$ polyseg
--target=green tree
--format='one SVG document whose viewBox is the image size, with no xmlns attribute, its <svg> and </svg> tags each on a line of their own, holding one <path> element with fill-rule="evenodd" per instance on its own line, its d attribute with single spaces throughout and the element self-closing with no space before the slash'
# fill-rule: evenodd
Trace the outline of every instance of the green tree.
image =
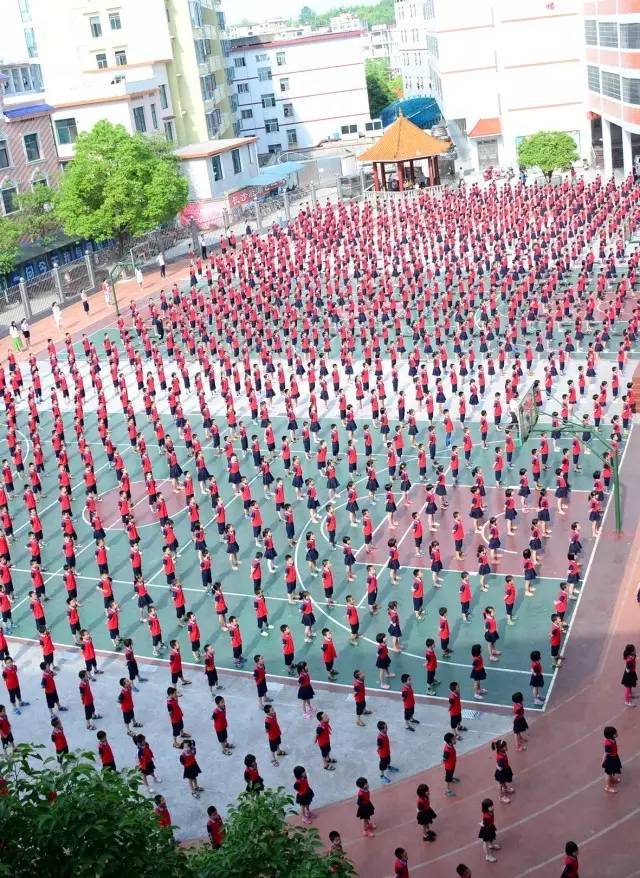
<svg viewBox="0 0 640 878">
<path fill-rule="evenodd" d="M 80 133 L 75 145 L 75 155 L 62 177 L 60 189 L 55 204 L 55 213 L 69 235 L 100 240 L 115 238 L 121 247 L 128 235 L 139 235 L 173 219 L 187 202 L 188 182 L 179 172 L 179 160 L 171 152 L 166 142 L 128 133 L 124 127 L 101 119 L 91 131 Z"/>
<path fill-rule="evenodd" d="M 365 63 L 365 71 L 370 114 L 372 118 L 377 118 L 384 107 L 396 100 L 397 95 L 394 91 L 390 74 L 389 63 L 382 59 L 367 59 Z"/>
<path fill-rule="evenodd" d="M 61 769 L 54 758 L 44 756 L 41 747 L 20 744 L 14 756 L 0 755 L 0 777 L 3 781 L 0 797 L 0 877 L 5 878 L 25 878 L 36 875 L 40 878 L 77 878 L 80 874 L 97 878 L 122 878 L 123 874 L 144 878 L 171 878 L 188 874 L 186 855 L 174 842 L 172 833 L 158 825 L 150 800 L 139 791 L 139 775 L 136 771 L 102 772 L 96 768 L 91 753 L 67 756 Z"/>
<path fill-rule="evenodd" d="M 292 825 L 287 822 L 287 816 L 293 812 L 293 799 L 281 788 L 258 793 L 243 793 L 230 809 L 225 825 L 225 841 L 218 850 L 203 848 L 190 855 L 190 866 L 193 878 L 259 878 L 344 878 L 356 874 L 347 858 L 337 858 L 323 851 L 317 830 Z"/>
<path fill-rule="evenodd" d="M 549 180 L 555 170 L 568 170 L 579 157 L 574 139 L 566 132 L 541 131 L 523 140 L 518 147 L 518 159 L 520 167 L 538 167 Z"/>
<path fill-rule="evenodd" d="M 46 185 L 37 185 L 32 189 L 18 195 L 18 200 L 20 212 L 11 217 L 18 229 L 22 239 L 31 243 L 39 243 L 46 245 L 62 231 L 61 224 L 53 209 L 56 193 Z"/>
<path fill-rule="evenodd" d="M 8 218 L 0 217 L 0 276 L 11 272 L 15 266 L 18 255 L 20 251 L 20 234 L 14 221 Z"/>
<path fill-rule="evenodd" d="M 311 7 L 307 6 L 303 6 L 300 11 L 299 16 L 299 22 L 302 24 L 311 24 L 314 20 L 316 16 L 315 12 Z"/>
</svg>

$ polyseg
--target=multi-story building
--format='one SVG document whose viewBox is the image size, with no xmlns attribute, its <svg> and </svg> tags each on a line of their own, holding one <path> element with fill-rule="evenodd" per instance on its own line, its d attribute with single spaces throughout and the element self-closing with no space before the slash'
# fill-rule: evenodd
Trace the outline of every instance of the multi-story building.
<svg viewBox="0 0 640 878">
<path fill-rule="evenodd" d="M 584 42 L 580 0 L 517 0 L 425 0 L 421 3 L 397 0 L 398 28 L 420 38 L 425 54 L 413 57 L 414 64 L 402 69 L 407 95 L 415 91 L 415 78 L 419 75 L 421 86 L 428 87 L 439 104 L 463 167 L 476 170 L 491 165 L 509 166 L 517 163 L 517 146 L 521 139 L 542 129 L 566 131 L 574 137 L 581 155 L 587 157 L 590 151 L 590 135 L 584 84 Z M 407 53 L 411 54 L 411 43 L 407 43 Z M 420 72 L 408 74 L 409 68 Z"/>
<path fill-rule="evenodd" d="M 400 62 L 397 50 L 397 38 L 394 32 L 395 28 L 389 25 L 383 24 L 380 24 L 371 26 L 367 33 L 367 40 L 365 46 L 365 53 L 367 58 L 384 60 L 389 63 L 392 73 L 400 69 Z"/>
<path fill-rule="evenodd" d="M 0 38 L 0 69 L 11 76 L 4 93 L 8 103 L 23 101 L 26 95 L 54 106 L 53 123 L 61 160 L 71 159 L 77 132 L 90 129 L 100 118 L 123 124 L 130 132 L 161 133 L 170 141 L 180 143 L 224 136 L 234 131 L 227 91 L 227 74 L 220 34 L 225 24 L 218 0 L 95 0 L 83 5 L 75 0 L 4 0 Z"/>
<path fill-rule="evenodd" d="M 369 116 L 364 60 L 363 31 L 346 31 L 337 33 L 319 33 L 296 38 L 268 39 L 253 38 L 232 41 L 231 55 L 235 71 L 234 87 L 236 92 L 241 136 L 257 136 L 259 155 L 315 146 L 325 139 L 364 132 Z"/>
<path fill-rule="evenodd" d="M 431 10 L 429 2 L 421 2 L 421 0 L 395 0 L 395 13 L 396 27 L 393 32 L 395 44 L 392 54 L 402 77 L 404 94 L 406 98 L 431 94 L 428 56 L 427 20 L 426 16 Z"/>
<path fill-rule="evenodd" d="M 584 21 L 587 65 L 586 78 L 588 108 L 592 118 L 592 131 L 594 147 L 601 156 L 605 174 L 609 175 L 614 168 L 623 168 L 626 174 L 631 171 L 640 153 L 640 0 L 591 0 L 584 3 Z"/>
<path fill-rule="evenodd" d="M 225 20 L 220 0 L 165 0 L 159 27 L 167 26 L 171 49 L 168 67 L 169 85 L 175 116 L 176 140 L 180 145 L 212 139 L 233 136 L 235 101 L 229 93 L 234 71 L 228 57 L 228 44 L 224 38 Z M 127 0 L 132 4 L 146 5 L 137 0 Z"/>
<path fill-rule="evenodd" d="M 44 103 L 22 102 L 6 106 L 3 93 L 12 80 L 3 72 L 0 76 L 0 216 L 13 214 L 18 208 L 18 195 L 38 185 L 54 184 L 60 173 L 59 163 L 51 120 L 52 107 Z"/>
</svg>

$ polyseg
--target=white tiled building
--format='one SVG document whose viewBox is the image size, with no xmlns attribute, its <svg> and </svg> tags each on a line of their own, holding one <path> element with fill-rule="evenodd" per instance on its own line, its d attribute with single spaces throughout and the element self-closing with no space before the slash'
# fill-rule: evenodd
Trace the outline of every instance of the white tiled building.
<svg viewBox="0 0 640 878">
<path fill-rule="evenodd" d="M 362 31 L 346 31 L 338 33 L 322 33 L 293 38 L 263 40 L 253 39 L 232 41 L 231 57 L 235 68 L 234 88 L 236 92 L 241 135 L 258 137 L 258 153 L 265 154 L 315 146 L 327 138 L 364 132 L 369 118 L 363 47 L 365 36 Z"/>
<path fill-rule="evenodd" d="M 402 70 L 406 95 L 429 92 L 436 98 L 458 151 L 459 160 L 463 167 L 476 170 L 491 165 L 509 166 L 517 163 L 517 146 L 521 138 L 542 130 L 560 130 L 573 134 L 582 157 L 590 154 L 590 134 L 585 94 L 585 51 L 581 0 L 429 0 L 419 3 L 412 0 L 396 0 L 397 25 L 400 32 L 408 35 L 399 47 L 404 60 Z"/>
</svg>

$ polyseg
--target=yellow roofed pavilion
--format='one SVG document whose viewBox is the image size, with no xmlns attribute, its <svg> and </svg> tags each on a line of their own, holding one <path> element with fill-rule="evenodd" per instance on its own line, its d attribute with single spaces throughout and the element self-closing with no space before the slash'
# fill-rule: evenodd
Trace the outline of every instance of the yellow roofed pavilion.
<svg viewBox="0 0 640 878">
<path fill-rule="evenodd" d="M 420 128 L 400 113 L 398 117 L 375 144 L 357 157 L 359 162 L 371 162 L 373 166 L 374 187 L 376 191 L 387 188 L 385 164 L 393 164 L 397 167 L 398 189 L 403 190 L 407 179 L 414 183 L 415 179 L 414 161 L 427 160 L 429 164 L 429 185 L 436 185 L 440 182 L 437 156 L 448 152 L 452 142 L 437 139 Z M 409 165 L 407 178 L 405 164 Z"/>
</svg>

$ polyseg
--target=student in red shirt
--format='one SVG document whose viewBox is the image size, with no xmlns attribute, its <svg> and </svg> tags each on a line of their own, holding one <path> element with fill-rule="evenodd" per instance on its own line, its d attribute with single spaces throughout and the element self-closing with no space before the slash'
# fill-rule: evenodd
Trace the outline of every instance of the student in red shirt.
<svg viewBox="0 0 640 878">
<path fill-rule="evenodd" d="M 451 785 L 459 782 L 459 780 L 455 775 L 457 756 L 455 745 L 456 735 L 452 732 L 444 734 L 444 745 L 442 761 L 444 766 L 445 774 L 445 779 L 446 795 L 450 797 L 457 795 Z"/>
<path fill-rule="evenodd" d="M 96 712 L 93 695 L 90 684 L 89 673 L 85 670 L 81 670 L 78 674 L 80 680 L 79 687 L 80 698 L 84 709 L 87 730 L 95 730 L 94 720 L 103 718 Z"/>
<path fill-rule="evenodd" d="M 333 680 L 338 676 L 338 672 L 334 668 L 334 662 L 337 657 L 337 653 L 330 628 L 325 628 L 321 630 L 323 639 L 321 646 L 322 656 L 329 681 Z"/>
<path fill-rule="evenodd" d="M 391 748 L 387 724 L 383 721 L 378 721 L 377 726 L 378 732 L 376 745 L 379 762 L 380 780 L 385 784 L 392 783 L 386 772 L 397 772 L 399 769 L 391 764 Z"/>
<path fill-rule="evenodd" d="M 165 798 L 160 794 L 156 794 L 154 797 L 154 811 L 159 827 L 170 829 L 172 821 Z"/>
<path fill-rule="evenodd" d="M 408 856 L 407 851 L 403 848 L 399 847 L 394 850 L 394 873 L 393 878 L 409 878 Z"/>
<path fill-rule="evenodd" d="M 280 626 L 282 646 L 285 666 L 289 676 L 295 676 L 296 672 L 294 665 L 295 648 L 294 639 L 288 626 L 284 624 Z"/>
<path fill-rule="evenodd" d="M 3 751 L 8 751 L 9 753 L 13 753 L 15 749 L 15 745 L 10 722 L 7 716 L 5 706 L 0 704 L 0 741 Z"/>
<path fill-rule="evenodd" d="M 98 751 L 103 770 L 117 771 L 116 766 L 112 750 L 107 738 L 106 732 L 102 731 L 97 731 L 98 747 Z"/>
<path fill-rule="evenodd" d="M 264 705 L 265 721 L 265 730 L 267 735 L 271 757 L 271 761 L 274 766 L 280 765 L 277 757 L 287 756 L 287 753 L 281 748 L 281 731 L 275 710 L 271 704 Z"/>
<path fill-rule="evenodd" d="M 150 789 L 149 784 L 149 776 L 157 783 L 161 782 L 161 778 L 155 774 L 156 770 L 153 752 L 144 735 L 139 734 L 134 737 L 134 743 L 137 749 L 137 763 L 142 776 L 142 780 L 145 786 Z"/>
<path fill-rule="evenodd" d="M 126 678 L 120 678 L 119 683 L 121 690 L 118 697 L 118 701 L 122 712 L 123 720 L 129 736 L 134 737 L 134 732 L 131 731 L 131 727 L 136 728 L 142 727 L 142 723 L 137 722 L 135 718 L 133 697 L 132 694 L 132 682 Z"/>
<path fill-rule="evenodd" d="M 314 816 L 309 808 L 314 797 L 314 793 L 309 784 L 305 768 L 299 765 L 293 768 L 294 779 L 294 789 L 296 793 L 296 803 L 300 806 L 302 822 L 306 824 L 310 824 L 313 816 Z"/>
<path fill-rule="evenodd" d="M 51 719 L 52 732 L 51 735 L 51 739 L 54 745 L 57 761 L 62 764 L 64 756 L 69 753 L 69 748 L 68 744 L 61 721 L 57 716 Z"/>
<path fill-rule="evenodd" d="M 483 800 L 481 805 L 482 815 L 481 827 L 477 837 L 481 838 L 486 862 L 496 862 L 497 860 L 493 853 L 494 851 L 499 849 L 500 845 L 496 844 L 496 831 L 494 815 L 494 805 L 492 800 L 488 798 Z"/>
<path fill-rule="evenodd" d="M 259 708 L 261 709 L 273 700 L 268 695 L 268 690 L 267 686 L 265 662 L 262 655 L 258 654 L 254 656 L 254 664 L 253 677 L 256 684 Z"/>
<path fill-rule="evenodd" d="M 212 719 L 217 738 L 220 744 L 223 755 L 228 756 L 232 755 L 232 750 L 235 746 L 228 741 L 228 726 L 227 721 L 225 699 L 221 696 L 216 696 L 214 700 L 215 704 L 211 719 Z"/>
<path fill-rule="evenodd" d="M 363 834 L 367 837 L 374 837 L 374 831 L 376 827 L 371 819 L 376 810 L 371 800 L 371 795 L 367 779 L 363 776 L 356 779 L 357 795 L 357 809 L 356 814 L 357 818 L 363 821 Z"/>
<path fill-rule="evenodd" d="M 331 750 L 331 739 L 332 729 L 330 723 L 329 716 L 325 713 L 321 711 L 316 714 L 318 723 L 316 727 L 315 742 L 318 746 L 320 750 L 325 770 L 331 771 L 335 770 L 335 766 L 336 760 L 330 756 Z"/>
<path fill-rule="evenodd" d="M 437 815 L 430 805 L 429 787 L 426 784 L 422 783 L 417 786 L 416 794 L 417 798 L 416 803 L 417 816 L 416 817 L 418 825 L 422 828 L 422 837 L 424 841 L 431 842 L 436 841 L 437 833 L 430 829 L 431 824 Z"/>
<path fill-rule="evenodd" d="M 206 826 L 212 849 L 218 849 L 222 844 L 224 839 L 225 833 L 223 822 L 215 806 L 211 805 L 207 809 L 208 818 Z"/>
<path fill-rule="evenodd" d="M 572 841 L 568 841 L 565 846 L 565 851 L 564 866 L 562 874 L 559 878 L 579 878 L 579 866 L 578 857 L 579 849 L 577 844 Z"/>
<path fill-rule="evenodd" d="M 414 717 L 415 705 L 415 697 L 412 683 L 412 679 L 409 674 L 403 673 L 401 677 L 402 688 L 401 693 L 404 711 L 405 729 L 415 732 L 414 726 L 421 722 Z"/>
</svg>

